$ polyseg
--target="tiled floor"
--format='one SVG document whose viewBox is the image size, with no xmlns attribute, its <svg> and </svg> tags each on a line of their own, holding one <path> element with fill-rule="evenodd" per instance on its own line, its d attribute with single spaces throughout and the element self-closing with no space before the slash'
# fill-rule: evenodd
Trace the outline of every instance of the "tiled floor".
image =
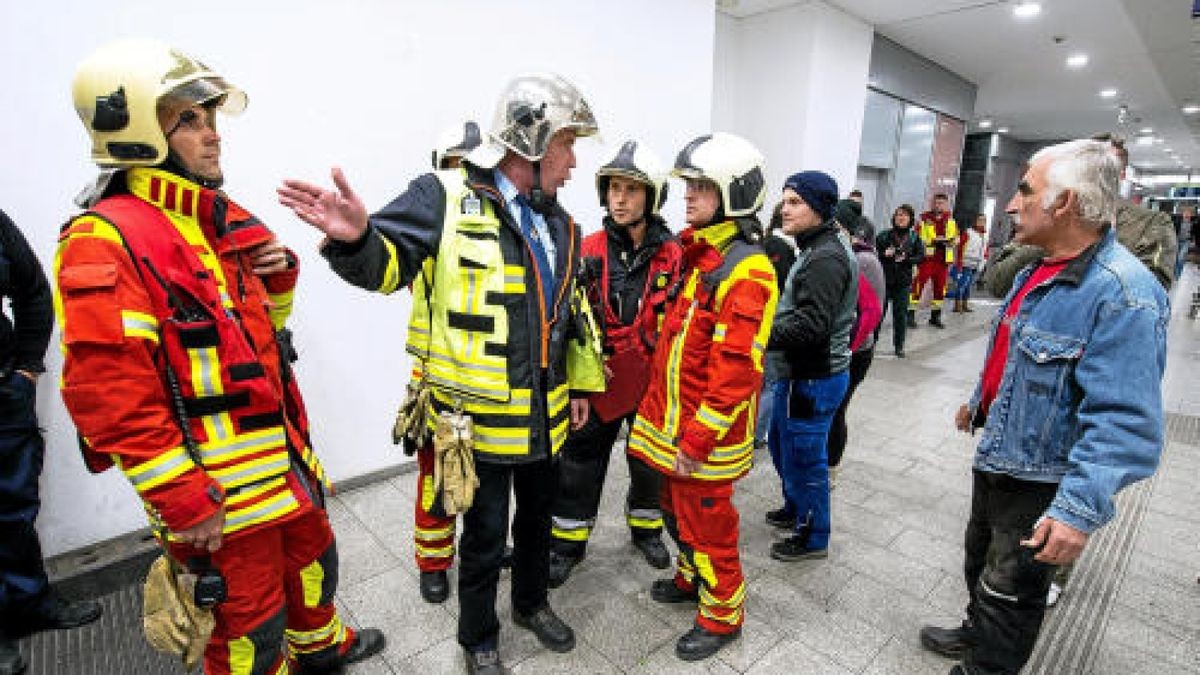
<svg viewBox="0 0 1200 675">
<path fill-rule="evenodd" d="M 743 637 L 704 664 L 684 664 L 673 655 L 674 639 L 691 625 L 692 608 L 658 605 L 648 597 L 649 584 L 664 573 L 649 568 L 629 544 L 621 513 L 628 472 L 619 452 L 614 453 L 600 519 L 586 559 L 563 588 L 551 592 L 551 603 L 576 630 L 579 646 L 565 656 L 544 650 L 528 632 L 512 627 L 508 605 L 508 574 L 503 574 L 497 606 L 502 620 L 501 654 L 516 673 L 747 673 L 866 674 L 945 673 L 952 663 L 921 650 L 916 632 L 923 623 L 957 623 L 964 600 L 961 540 L 968 508 L 972 440 L 952 430 L 952 412 L 968 395 L 982 361 L 987 320 L 996 303 L 982 298 L 971 315 L 948 314 L 944 332 L 923 325 L 910 333 L 907 360 L 891 357 L 890 329 L 885 328 L 876 362 L 850 408 L 851 439 L 833 501 L 835 533 L 828 560 L 786 564 L 769 559 L 766 551 L 776 535 L 763 521 L 764 512 L 779 505 L 779 483 L 765 456 L 737 486 L 735 501 L 741 512 L 741 550 L 748 583 Z M 1199 424 L 1196 432 L 1169 443 L 1163 465 L 1151 488 L 1123 578 L 1114 580 L 1110 614 L 1092 618 L 1093 638 L 1082 645 L 1097 652 L 1092 672 L 1118 675 L 1200 673 L 1200 559 Z M 412 548 L 413 475 L 407 474 L 332 498 L 329 509 L 339 538 L 342 580 L 339 602 L 352 624 L 383 627 L 390 642 L 385 654 L 351 670 L 358 675 L 392 673 L 431 675 L 462 672 L 463 664 L 454 637 L 457 597 L 440 606 L 427 605 L 419 596 Z M 1200 417 L 1200 323 L 1187 320 L 1187 304 L 1198 276 L 1193 266 L 1175 292 L 1176 316 L 1171 326 L 1169 371 L 1164 387 L 1167 412 Z M 1071 588 L 1054 612 L 1063 612 L 1099 591 Z M 34 663 L 31 672 L 56 672 L 53 665 Z M 1083 640 L 1077 630 L 1066 642 Z"/>
<path fill-rule="evenodd" d="M 748 580 L 744 637 L 704 664 L 685 664 L 673 656 L 674 639 L 690 625 L 692 609 L 654 604 L 647 593 L 650 583 L 662 574 L 644 564 L 626 538 L 621 512 L 628 471 L 615 452 L 599 522 L 586 559 L 563 588 L 551 592 L 551 603 L 576 630 L 580 645 L 569 655 L 551 654 L 509 620 L 506 574 L 500 579 L 501 654 L 516 673 L 867 673 L 872 674 L 945 673 L 952 663 L 921 650 L 916 632 L 923 623 L 956 623 L 964 601 L 961 538 L 968 508 L 972 440 L 952 430 L 951 413 L 969 394 L 986 346 L 986 323 L 996 302 L 982 298 L 971 315 L 948 314 L 944 332 L 924 325 L 910 334 L 907 360 L 892 357 L 890 329 L 885 327 L 876 359 L 850 410 L 851 440 L 833 498 L 835 533 L 828 561 L 783 564 L 768 558 L 767 549 L 776 536 L 761 516 L 779 501 L 779 483 L 766 456 L 737 487 L 735 501 L 742 515 L 741 552 Z M 1200 447 L 1173 442 L 1159 474 L 1103 639 L 1097 640 L 1096 673 L 1200 673 L 1200 548 L 1200 498 L 1193 482 L 1200 471 Z M 384 626 L 391 642 L 384 658 L 354 669 L 355 673 L 455 673 L 463 669 L 454 636 L 455 598 L 438 608 L 421 602 L 410 547 L 413 476 L 405 475 L 339 497 L 332 506 L 342 552 L 343 604 L 356 623 Z M 1200 416 L 1200 324 L 1187 320 L 1186 307 L 1198 277 L 1193 266 L 1176 292 L 1177 315 L 1172 325 L 1169 372 L 1163 388 L 1168 412 Z M 1085 590 L 1071 590 L 1056 611 L 1065 611 Z"/>
</svg>

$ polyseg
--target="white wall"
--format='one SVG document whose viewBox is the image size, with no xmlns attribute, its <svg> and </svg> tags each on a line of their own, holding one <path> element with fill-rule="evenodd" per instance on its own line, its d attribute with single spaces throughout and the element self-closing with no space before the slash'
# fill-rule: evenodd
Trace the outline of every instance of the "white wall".
<svg viewBox="0 0 1200 675">
<path fill-rule="evenodd" d="M 328 167 L 342 165 L 369 207 L 381 207 L 428 165 L 432 140 L 442 128 L 470 115 L 488 124 L 496 95 L 511 76 L 526 70 L 556 70 L 581 87 L 598 115 L 605 140 L 614 150 L 629 133 L 638 136 L 669 161 L 686 141 L 711 128 L 714 19 L 713 4 L 703 0 L 610 0 L 602 4 L 544 0 L 443 0 L 431 3 L 358 0 L 337 3 L 320 0 L 216 0 L 190 4 L 132 0 L 86 3 L 49 0 L 38 3 L 4 3 L 0 10 L 0 62 L 5 63 L 4 104 L 0 106 L 0 144 L 7 158 L 0 168 L 0 206 L 20 225 L 48 268 L 58 227 L 72 214 L 71 197 L 95 172 L 87 162 L 88 144 L 70 103 L 70 82 L 76 63 L 95 47 L 116 37 L 147 36 L 166 40 L 199 57 L 248 92 L 251 104 L 242 118 L 222 120 L 227 187 L 232 197 L 257 214 L 302 256 L 303 267 L 293 321 L 301 357 L 298 370 L 313 420 L 316 447 L 335 481 L 404 462 L 388 435 L 410 366 L 402 348 L 410 305 L 406 292 L 391 298 L 372 297 L 337 280 L 314 251 L 319 236 L 275 204 L 274 187 L 286 176 L 328 181 Z M 62 359 L 52 345 L 38 406 L 48 443 L 39 527 L 48 556 L 145 526 L 140 504 L 123 478 L 114 471 L 94 478 L 86 473 L 75 447 L 73 431 L 55 387 Z M 600 221 L 592 177 L 605 151 L 600 145 L 581 141 L 575 179 L 559 196 L 589 231 Z M 664 214 L 674 223 L 683 223 L 678 187 Z M 501 31 L 524 39 L 510 47 L 485 49 Z"/>
<path fill-rule="evenodd" d="M 766 209 L 772 206 L 785 178 L 798 170 L 824 170 L 836 179 L 844 195 L 854 188 L 873 31 L 869 25 L 823 2 L 816 1 L 757 14 L 743 19 L 721 17 L 717 24 L 713 127 L 745 135 L 766 155 L 769 195 Z M 727 95 L 731 101 L 717 99 Z"/>
</svg>

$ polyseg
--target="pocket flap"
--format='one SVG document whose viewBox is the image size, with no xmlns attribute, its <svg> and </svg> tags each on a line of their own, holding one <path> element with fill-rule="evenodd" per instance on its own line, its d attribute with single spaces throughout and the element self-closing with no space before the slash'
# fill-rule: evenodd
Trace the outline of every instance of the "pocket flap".
<svg viewBox="0 0 1200 675">
<path fill-rule="evenodd" d="M 1022 333 L 1018 341 L 1019 348 L 1032 359 L 1038 363 L 1044 363 L 1055 360 L 1069 360 L 1078 359 L 1083 353 L 1084 341 L 1075 337 L 1057 335 L 1033 330 L 1027 330 Z"/>
<path fill-rule="evenodd" d="M 89 263 L 75 264 L 60 270 L 58 277 L 59 286 L 65 292 L 70 292 L 111 288 L 115 287 L 117 280 L 117 267 L 115 263 L 107 262 L 105 263 Z"/>
</svg>

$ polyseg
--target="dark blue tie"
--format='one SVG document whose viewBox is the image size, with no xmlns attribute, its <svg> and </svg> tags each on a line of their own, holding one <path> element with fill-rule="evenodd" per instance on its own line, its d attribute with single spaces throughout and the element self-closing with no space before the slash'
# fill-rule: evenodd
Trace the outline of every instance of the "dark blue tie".
<svg viewBox="0 0 1200 675">
<path fill-rule="evenodd" d="M 547 254 L 539 236 L 533 224 L 533 216 L 531 207 L 527 199 L 522 195 L 518 195 L 515 200 L 520 210 L 521 220 L 520 225 L 521 231 L 531 250 L 540 275 L 546 310 L 546 319 L 550 320 L 553 315 L 554 276 L 551 270 Z"/>
</svg>

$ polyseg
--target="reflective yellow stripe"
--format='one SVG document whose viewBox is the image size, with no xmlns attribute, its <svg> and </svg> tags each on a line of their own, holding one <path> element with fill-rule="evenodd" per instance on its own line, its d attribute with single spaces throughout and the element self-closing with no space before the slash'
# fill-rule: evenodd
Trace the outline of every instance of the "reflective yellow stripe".
<svg viewBox="0 0 1200 675">
<path fill-rule="evenodd" d="M 725 416 L 708 406 L 707 402 L 703 402 L 696 412 L 695 419 L 703 425 L 716 432 L 718 438 L 723 437 L 728 431 L 733 422 L 733 418 Z"/>
<path fill-rule="evenodd" d="M 239 463 L 232 466 L 219 469 L 208 469 L 209 474 L 227 489 L 248 485 L 269 478 L 284 474 L 290 466 L 290 461 L 285 449 L 281 451 L 250 462 Z"/>
<path fill-rule="evenodd" d="M 636 518 L 631 516 L 627 516 L 627 523 L 630 527 L 640 529 L 658 529 L 663 527 L 663 521 L 661 518 L 655 519 L 650 519 Z"/>
<path fill-rule="evenodd" d="M 745 594 L 745 582 L 743 581 L 727 600 L 722 601 L 716 598 L 709 590 L 708 586 L 702 585 L 699 590 L 700 603 L 710 607 L 718 607 L 732 609 L 739 607 L 744 602 Z"/>
<path fill-rule="evenodd" d="M 424 558 L 445 558 L 454 555 L 454 547 L 452 544 L 441 547 L 427 547 L 420 544 L 414 544 L 417 556 Z"/>
<path fill-rule="evenodd" d="M 336 612 L 326 625 L 314 630 L 302 631 L 287 629 L 285 633 L 289 646 L 294 652 L 303 653 L 317 649 L 321 649 L 331 644 L 336 644 L 344 641 L 345 628 Z"/>
<path fill-rule="evenodd" d="M 228 512 L 223 532 L 229 534 L 252 526 L 261 523 L 277 519 L 299 508 L 299 504 L 289 489 L 269 499 L 242 510 Z"/>
<path fill-rule="evenodd" d="M 228 656 L 230 675 L 252 675 L 255 655 L 255 645 L 247 635 L 228 640 Z"/>
<path fill-rule="evenodd" d="M 235 510 L 247 502 L 251 501 L 264 494 L 285 485 L 286 481 L 284 477 L 278 477 L 253 486 L 227 491 L 225 503 L 227 510 Z"/>
<path fill-rule="evenodd" d="M 724 342 L 728 326 L 722 323 L 719 323 L 715 326 L 712 338 L 712 343 L 722 343 Z"/>
<path fill-rule="evenodd" d="M 578 542 L 587 541 L 590 535 L 590 528 L 585 527 L 578 529 L 561 529 L 558 527 L 552 527 L 552 536 L 559 539 Z"/>
<path fill-rule="evenodd" d="M 476 451 L 505 455 L 525 454 L 528 450 L 529 440 L 529 431 L 528 427 L 518 428 L 494 427 L 475 424 L 474 429 L 475 434 L 474 443 Z"/>
<path fill-rule="evenodd" d="M 138 492 L 143 493 L 153 489 L 183 474 L 195 466 L 184 447 L 178 446 L 162 453 L 150 460 L 130 468 L 126 468 L 123 462 L 119 462 L 123 471 Z"/>
<path fill-rule="evenodd" d="M 292 311 L 294 296 L 294 288 L 290 290 L 278 293 L 267 293 L 271 304 L 268 310 L 269 317 L 274 328 L 278 330 L 283 328 Z"/>
<path fill-rule="evenodd" d="M 305 607 L 312 608 L 319 606 L 322 594 L 322 588 L 324 577 L 324 570 L 319 561 L 315 560 L 300 570 L 299 574 L 302 584 Z"/>
<path fill-rule="evenodd" d="M 710 558 L 707 554 L 699 551 L 693 551 L 692 556 L 692 561 L 695 566 L 700 577 L 709 587 L 716 587 L 718 583 L 717 577 L 712 565 Z"/>
<path fill-rule="evenodd" d="M 569 419 L 564 419 L 562 422 L 550 430 L 551 442 L 551 447 L 552 453 L 557 453 L 567 439 L 569 427 Z"/>
<path fill-rule="evenodd" d="M 531 411 L 531 392 L 527 389 L 511 389 L 508 403 L 499 403 L 492 401 L 473 399 L 462 400 L 462 395 L 453 391 L 447 391 L 434 386 L 432 391 L 436 400 L 449 407 L 454 407 L 461 401 L 465 410 L 471 413 L 510 416 L 528 416 Z"/>
<path fill-rule="evenodd" d="M 414 536 L 416 540 L 427 541 L 439 541 L 453 536 L 455 531 L 455 526 L 452 521 L 451 524 L 442 528 L 433 529 L 416 527 L 414 530 Z"/>
<path fill-rule="evenodd" d="M 226 462 L 240 457 L 270 449 L 284 447 L 285 443 L 285 433 L 283 427 L 274 427 L 266 429 L 253 431 L 226 439 L 201 443 L 201 457 L 206 464 Z"/>
<path fill-rule="evenodd" d="M 158 328 L 158 322 L 152 315 L 131 310 L 121 310 L 122 322 L 125 336 L 146 339 L 155 343 L 159 343 Z"/>
<path fill-rule="evenodd" d="M 394 244 L 386 237 L 383 234 L 376 231 L 376 235 L 383 243 L 387 252 L 388 259 L 382 281 L 377 291 L 388 295 L 393 292 L 398 288 L 400 281 L 400 275 L 399 258 Z"/>
<path fill-rule="evenodd" d="M 702 616 L 717 622 L 735 626 L 740 624 L 744 611 L 741 607 L 723 616 L 718 614 L 704 605 L 700 605 L 699 610 Z"/>
<path fill-rule="evenodd" d="M 421 494 L 421 507 L 424 512 L 428 513 L 433 506 L 434 501 L 436 497 L 436 493 L 433 476 L 430 474 L 422 477 Z"/>
</svg>

